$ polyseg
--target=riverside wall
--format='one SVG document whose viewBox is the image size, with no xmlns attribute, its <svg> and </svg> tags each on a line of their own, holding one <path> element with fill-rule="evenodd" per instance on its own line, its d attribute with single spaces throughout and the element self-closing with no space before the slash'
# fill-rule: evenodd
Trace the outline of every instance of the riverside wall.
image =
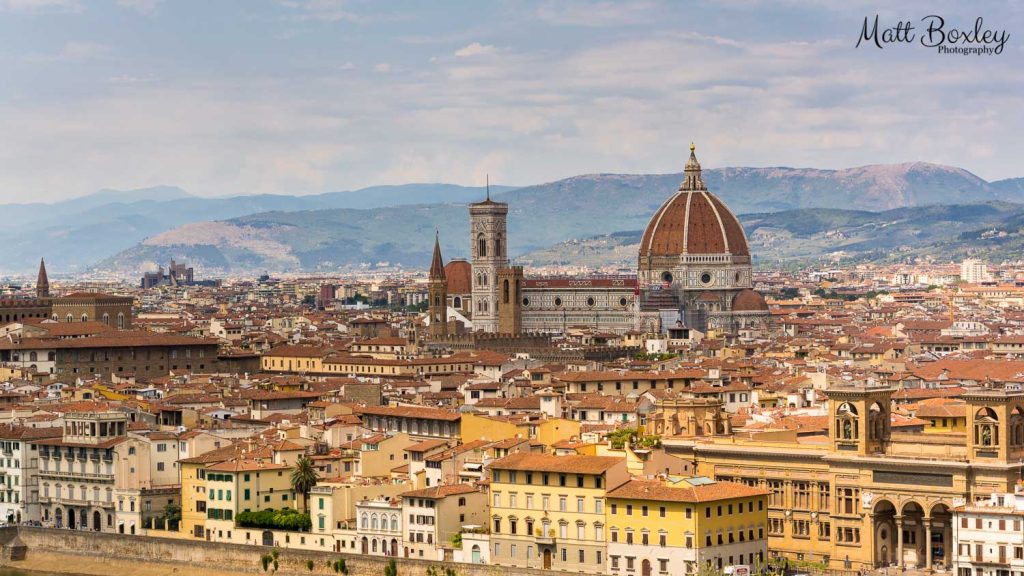
<svg viewBox="0 0 1024 576">
<path fill-rule="evenodd" d="M 87 557 L 93 559 L 156 565 L 195 570 L 211 569 L 254 574 L 264 573 L 259 559 L 274 548 L 251 545 L 239 545 L 179 539 L 17 526 L 0 528 L 0 544 L 7 548 L 18 539 L 27 549 L 25 562 L 30 562 L 34 555 L 58 554 Z M 345 559 L 350 576 L 380 576 L 391 558 L 340 553 L 329 553 L 291 549 L 278 549 L 278 575 L 289 576 L 316 574 L 335 574 L 331 564 L 338 559 Z M 475 564 L 451 563 L 418 559 L 394 558 L 399 576 L 427 576 L 428 568 L 433 567 L 442 575 L 447 567 L 460 576 L 551 576 L 559 573 L 553 571 Z M 17 568 L 21 561 L 2 560 L 2 565 Z M 313 571 L 308 568 L 308 560 L 313 560 Z M 74 573 L 74 566 L 69 566 L 68 573 Z"/>
</svg>

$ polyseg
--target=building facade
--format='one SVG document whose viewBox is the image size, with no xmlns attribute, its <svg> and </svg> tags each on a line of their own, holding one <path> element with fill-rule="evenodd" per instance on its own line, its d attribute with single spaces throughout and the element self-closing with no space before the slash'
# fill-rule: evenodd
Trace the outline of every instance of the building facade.
<svg viewBox="0 0 1024 576">
<path fill-rule="evenodd" d="M 673 329 L 719 329 L 733 332 L 764 329 L 768 319 L 768 307 L 763 297 L 752 289 L 752 262 L 745 233 L 737 218 L 704 184 L 693 146 L 679 191 L 670 197 L 650 219 L 641 241 L 636 275 L 534 278 L 516 267 L 510 267 L 507 255 L 507 204 L 488 199 L 470 206 L 470 264 L 455 260 L 446 267 L 447 305 L 470 323 L 473 331 L 511 333 L 563 333 L 573 327 L 620 334 L 633 330 L 666 333 Z"/>
<path fill-rule="evenodd" d="M 490 504 L 491 560 L 493 564 L 600 574 L 606 573 L 607 561 L 605 499 L 607 490 L 625 484 L 629 478 L 625 459 L 615 457 L 575 455 L 564 456 L 524 453 L 515 453 L 491 463 L 491 500 Z"/>
</svg>

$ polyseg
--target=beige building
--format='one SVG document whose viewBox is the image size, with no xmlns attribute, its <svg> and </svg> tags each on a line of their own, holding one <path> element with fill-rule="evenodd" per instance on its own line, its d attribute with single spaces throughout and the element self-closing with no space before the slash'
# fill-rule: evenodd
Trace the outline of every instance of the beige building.
<svg viewBox="0 0 1024 576">
<path fill-rule="evenodd" d="M 516 453 L 490 463 L 491 479 L 490 523 L 491 535 L 491 560 L 493 564 L 600 574 L 606 573 L 605 502 L 606 491 L 624 484 L 629 480 L 626 461 L 620 458 L 599 456 L 559 456 L 540 454 Z"/>
<path fill-rule="evenodd" d="M 487 523 L 487 494 L 470 485 L 462 484 L 453 484 L 426 488 L 402 493 L 403 541 L 403 556 L 433 560 L 443 560 L 443 552 L 438 552 L 442 546 L 452 547 L 452 538 L 463 531 L 463 527 L 481 527 Z"/>
</svg>

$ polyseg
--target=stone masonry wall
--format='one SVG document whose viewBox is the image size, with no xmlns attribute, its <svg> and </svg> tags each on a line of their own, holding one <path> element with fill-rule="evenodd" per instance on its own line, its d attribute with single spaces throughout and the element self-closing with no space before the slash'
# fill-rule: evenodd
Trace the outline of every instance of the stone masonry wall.
<svg viewBox="0 0 1024 576">
<path fill-rule="evenodd" d="M 108 533 L 62 530 L 19 526 L 0 528 L 0 544 L 6 544 L 18 536 L 28 549 L 27 555 L 51 552 L 152 563 L 166 563 L 198 568 L 208 567 L 254 574 L 264 573 L 260 563 L 261 556 L 272 551 L 270 547 L 238 545 L 142 536 L 130 536 Z M 279 548 L 279 576 L 293 576 L 315 574 L 335 574 L 330 564 L 341 558 L 345 558 L 350 576 L 380 576 L 388 562 L 388 558 L 339 553 L 328 553 Z M 434 566 L 442 575 L 445 568 L 452 568 L 458 576 L 552 576 L 557 572 L 509 567 L 428 561 L 417 559 L 395 558 L 399 576 L 426 576 L 428 567 Z M 315 563 L 312 573 L 307 567 L 308 559 Z"/>
</svg>

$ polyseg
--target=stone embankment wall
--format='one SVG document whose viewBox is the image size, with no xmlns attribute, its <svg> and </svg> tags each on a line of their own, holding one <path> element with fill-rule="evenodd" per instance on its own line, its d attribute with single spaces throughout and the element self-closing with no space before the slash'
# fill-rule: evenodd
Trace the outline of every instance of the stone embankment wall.
<svg viewBox="0 0 1024 576">
<path fill-rule="evenodd" d="M 86 556 L 92 558 L 168 565 L 200 570 L 206 568 L 255 574 L 264 572 L 260 562 L 261 557 L 274 549 L 268 547 L 239 545 L 143 536 L 128 536 L 118 534 L 50 529 L 19 526 L 0 528 L 0 545 L 6 545 L 16 537 L 27 546 L 27 556 L 30 560 L 34 554 L 55 553 Z M 336 559 L 345 559 L 350 576 L 380 576 L 388 563 L 389 558 L 352 554 L 316 552 L 291 549 L 278 549 L 279 576 L 291 576 L 315 574 L 336 574 L 331 566 Z M 453 569 L 458 576 L 552 576 L 557 572 L 513 567 L 439 562 L 415 559 L 395 558 L 399 576 L 427 576 L 427 568 L 434 567 L 439 575 L 443 575 L 446 568 Z M 308 570 L 308 560 L 313 560 L 313 571 Z M 18 567 L 18 562 L 8 562 L 11 567 Z"/>
</svg>

